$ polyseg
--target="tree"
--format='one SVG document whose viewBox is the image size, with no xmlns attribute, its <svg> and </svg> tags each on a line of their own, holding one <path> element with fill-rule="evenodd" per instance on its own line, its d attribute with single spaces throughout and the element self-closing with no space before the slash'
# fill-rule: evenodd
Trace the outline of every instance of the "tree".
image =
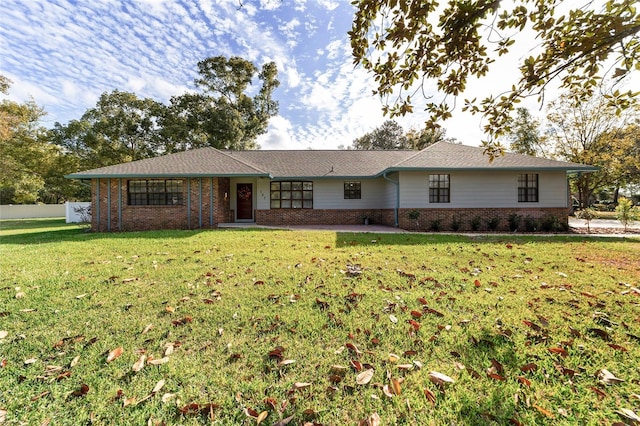
<svg viewBox="0 0 640 426">
<path fill-rule="evenodd" d="M 568 93 L 550 104 L 547 119 L 552 127 L 549 134 L 550 140 L 554 143 L 556 156 L 568 161 L 600 167 L 598 172 L 581 174 L 572 177 L 571 181 L 578 193 L 578 199 L 582 208 L 588 207 L 591 196 L 597 189 L 614 185 L 616 181 L 616 172 L 619 159 L 632 155 L 624 139 L 612 137 L 625 127 L 627 121 L 637 109 L 626 110 L 629 112 L 621 117 L 616 114 L 616 110 L 603 96 L 595 96 L 585 101 Z"/>
<path fill-rule="evenodd" d="M 545 156 L 546 152 L 546 145 L 540 133 L 540 122 L 531 115 L 527 108 L 517 108 L 517 115 L 510 125 L 510 130 L 507 136 L 510 143 L 510 148 L 512 152 L 535 156 Z"/>
<path fill-rule="evenodd" d="M 72 120 L 67 125 L 55 124 L 51 134 L 52 141 L 77 157 L 81 168 L 94 168 L 147 158 L 155 156 L 162 144 L 160 137 L 158 119 L 163 113 L 164 105 L 149 98 L 140 99 L 133 93 L 114 90 L 102 94 L 96 104 L 95 108 L 88 109 L 79 120 Z"/>
<path fill-rule="evenodd" d="M 420 150 L 441 141 L 455 142 L 455 138 L 446 138 L 446 130 L 442 128 L 423 128 L 422 130 L 410 129 L 406 135 L 408 141 L 408 145 L 411 149 Z"/>
<path fill-rule="evenodd" d="M 64 174 L 77 170 L 74 158 L 64 154 L 60 147 L 51 143 L 47 129 L 40 125 L 40 120 L 46 115 L 45 111 L 31 100 L 23 103 L 14 102 L 5 99 L 0 102 L 0 169 L 0 204 L 13 203 L 18 204 L 39 202 L 58 203 L 68 199 L 81 198 L 88 193 L 86 188 L 81 187 L 79 183 L 65 179 Z M 11 82 L 5 77 L 0 75 L 0 90 L 7 95 Z"/>
<path fill-rule="evenodd" d="M 392 120 L 387 120 L 379 127 L 361 137 L 354 140 L 352 145 L 355 150 L 387 150 L 410 149 L 407 137 L 404 134 L 403 128 L 396 122 Z"/>
<path fill-rule="evenodd" d="M 39 191 L 43 188 L 44 184 L 40 166 L 44 159 L 55 154 L 53 150 L 43 142 L 45 129 L 39 125 L 39 121 L 46 113 L 32 101 L 28 101 L 22 104 L 5 99 L 0 102 L 0 167 L 0 193 L 1 203 L 31 203 L 37 200 Z M 7 94 L 11 83 L 6 77 L 0 75 L 0 89 L 3 94 Z"/>
<path fill-rule="evenodd" d="M 613 197 L 613 204 L 618 203 L 620 189 L 630 185 L 640 184 L 640 126 L 637 122 L 620 128 L 613 129 L 603 135 L 604 140 L 610 147 L 613 152 L 609 156 L 606 167 L 611 176 L 614 196 Z"/>
<path fill-rule="evenodd" d="M 557 79 L 562 89 L 568 89 L 585 99 L 590 98 L 609 67 L 602 69 L 603 64 L 613 61 L 612 78 L 621 79 L 640 67 L 640 17 L 635 0 L 608 0 L 598 9 L 588 0 L 565 8 L 563 2 L 547 0 L 515 0 L 511 2 L 492 0 L 451 1 L 442 9 L 435 0 L 356 0 L 356 9 L 350 36 L 354 62 L 374 74 L 377 86 L 374 92 L 386 100 L 383 111 L 392 117 L 413 112 L 414 94 L 420 93 L 426 81 L 435 80 L 437 90 L 443 95 L 443 99 L 427 100 L 425 109 L 430 115 L 427 125 L 434 128 L 437 121 L 451 117 L 452 105 L 465 90 L 470 79 L 485 77 L 496 57 L 518 48 L 512 35 L 529 30 L 539 45 L 534 53 L 519 63 L 520 80 L 502 94 L 490 96 L 480 101 L 476 99 L 464 100 L 463 110 L 481 114 L 487 120 L 484 129 L 490 140 L 484 142 L 485 150 L 493 156 L 502 151 L 495 138 L 509 130 L 509 115 L 521 99 L 533 95 L 542 101 L 547 83 Z M 625 108 L 636 93 L 613 91 L 607 99 L 619 108 Z"/>
<path fill-rule="evenodd" d="M 219 56 L 206 59 L 198 63 L 200 77 L 194 81 L 203 93 L 189 93 L 173 97 L 164 117 L 160 120 L 163 127 L 162 134 L 166 141 L 167 151 L 172 152 L 205 146 L 235 150 L 256 148 L 256 138 L 267 131 L 269 118 L 277 114 L 279 105 L 272 98 L 273 91 L 279 86 L 276 64 L 272 62 L 265 64 L 257 76 L 262 85 L 255 96 L 251 97 L 246 93 L 258 70 L 253 63 L 238 57 L 227 58 Z"/>
</svg>

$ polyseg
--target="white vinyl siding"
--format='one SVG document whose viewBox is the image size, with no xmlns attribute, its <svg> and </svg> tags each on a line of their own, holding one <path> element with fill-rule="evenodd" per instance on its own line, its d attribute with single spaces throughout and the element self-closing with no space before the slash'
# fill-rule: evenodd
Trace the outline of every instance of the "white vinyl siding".
<svg viewBox="0 0 640 426">
<path fill-rule="evenodd" d="M 445 170 L 429 172 L 400 172 L 400 208 L 458 208 L 491 207 L 500 208 L 517 207 L 522 208 L 524 203 L 518 203 L 518 176 L 522 173 L 509 171 L 455 172 Z M 565 171 L 559 172 L 539 172 L 539 202 L 526 203 L 526 207 L 540 207 L 544 208 L 559 207 L 567 207 L 567 181 Z M 450 203 L 429 203 L 429 175 L 436 173 L 450 173 Z"/>
<path fill-rule="evenodd" d="M 340 179 L 314 180 L 314 209 L 368 209 L 393 208 L 395 198 L 388 198 L 387 185 L 391 185 L 390 183 L 381 178 L 376 179 L 360 179 L 361 187 L 361 199 L 344 199 L 344 180 Z"/>
<path fill-rule="evenodd" d="M 370 179 L 366 178 L 359 178 L 358 180 L 361 184 L 361 199 L 344 199 L 344 185 L 345 179 L 307 179 L 313 182 L 313 209 L 390 209 L 395 207 L 395 186 L 381 178 Z M 266 210 L 270 209 L 270 180 L 266 179 L 257 179 L 257 196 L 256 203 L 257 209 Z"/>
</svg>

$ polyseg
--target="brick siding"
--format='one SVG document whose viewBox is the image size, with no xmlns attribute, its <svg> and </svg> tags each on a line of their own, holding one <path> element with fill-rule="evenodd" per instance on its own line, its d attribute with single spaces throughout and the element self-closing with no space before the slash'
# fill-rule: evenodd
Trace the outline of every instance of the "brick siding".
<svg viewBox="0 0 640 426">
<path fill-rule="evenodd" d="M 369 218 L 369 224 L 373 224 L 394 226 L 394 209 L 369 209 L 365 210 L 343 209 L 274 209 L 272 210 L 256 210 L 255 215 L 257 224 L 277 226 L 282 225 L 363 225 L 365 216 Z"/>
<path fill-rule="evenodd" d="M 531 231 L 558 231 L 568 229 L 568 208 L 476 208 L 438 209 L 399 209 L 399 228 L 415 231 L 430 231 L 437 227 L 443 231 L 470 231 L 474 230 L 485 231 L 489 230 L 504 231 L 511 231 L 509 219 L 511 215 L 518 215 L 519 221 L 516 232 Z M 420 213 L 416 219 L 410 218 L 412 212 Z M 495 229 L 490 229 L 491 220 L 497 225 Z M 458 225 L 458 229 L 454 229 L 454 218 Z M 479 225 L 478 229 L 473 229 L 474 224 Z M 545 229 L 549 227 L 556 229 Z"/>
<path fill-rule="evenodd" d="M 127 202 L 127 179 L 114 179 L 92 179 L 92 229 L 99 232 L 118 231 L 130 231 L 162 229 L 190 229 L 211 228 L 211 206 L 213 202 L 213 228 L 219 223 L 232 221 L 231 211 L 229 207 L 229 195 L 230 182 L 229 178 L 213 178 L 213 201 L 211 197 L 211 178 L 201 178 L 184 179 L 183 194 L 183 205 L 130 206 Z"/>
</svg>

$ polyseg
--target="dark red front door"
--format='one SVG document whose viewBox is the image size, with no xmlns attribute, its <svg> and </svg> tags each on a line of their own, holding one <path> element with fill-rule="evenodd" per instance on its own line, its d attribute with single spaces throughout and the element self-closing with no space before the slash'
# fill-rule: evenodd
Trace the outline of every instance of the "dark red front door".
<svg viewBox="0 0 640 426">
<path fill-rule="evenodd" d="M 253 208 L 252 201 L 253 197 L 252 184 L 248 183 L 237 184 L 237 192 L 236 196 L 237 202 L 237 220 L 253 220 Z"/>
</svg>

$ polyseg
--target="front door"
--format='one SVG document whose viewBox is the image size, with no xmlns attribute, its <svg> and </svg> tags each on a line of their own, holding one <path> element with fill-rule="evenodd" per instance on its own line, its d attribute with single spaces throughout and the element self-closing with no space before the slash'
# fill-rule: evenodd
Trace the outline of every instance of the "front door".
<svg viewBox="0 0 640 426">
<path fill-rule="evenodd" d="M 238 183 L 237 188 L 236 196 L 237 202 L 236 211 L 238 220 L 253 220 L 253 206 L 252 202 L 253 198 L 252 183 Z"/>
</svg>

